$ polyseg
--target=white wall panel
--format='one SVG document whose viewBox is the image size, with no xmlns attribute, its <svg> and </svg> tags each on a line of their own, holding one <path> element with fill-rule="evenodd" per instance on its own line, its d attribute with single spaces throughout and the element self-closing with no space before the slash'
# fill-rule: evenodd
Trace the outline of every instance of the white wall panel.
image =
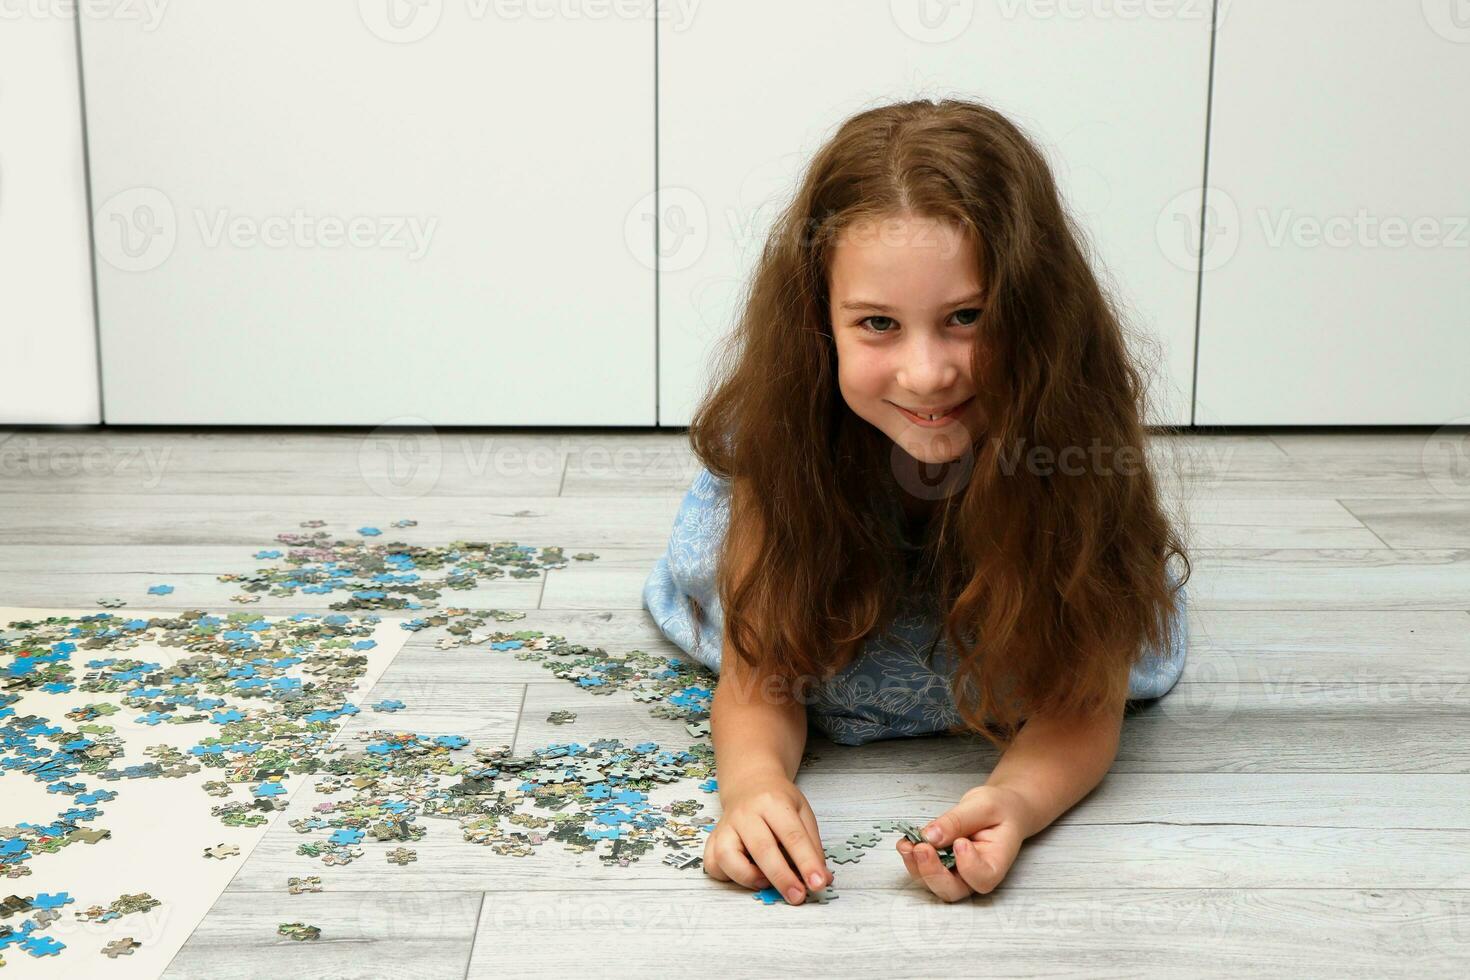
<svg viewBox="0 0 1470 980">
<path fill-rule="evenodd" d="M 213 0 L 168 5 L 155 26 L 104 18 L 84 22 L 106 412 L 110 423 L 370 424 L 421 419 L 436 424 L 651 424 L 654 420 L 655 331 L 651 224 L 637 216 L 653 185 L 653 24 L 648 16 L 572 15 L 547 5 Z"/>
<path fill-rule="evenodd" d="M 1470 91 L 1470 6 L 1452 0 L 1390 3 L 1379 0 L 1234 0 L 1219 33 L 1210 153 L 1209 229 L 1204 252 L 1197 423 L 1243 425 L 1439 424 L 1470 421 L 1470 132 L 1465 101 Z"/>
<path fill-rule="evenodd" d="M 0 350 L 4 351 L 4 383 L 0 385 L 0 423 L 76 424 L 100 422 L 96 344 L 87 220 L 85 166 L 74 23 L 64 4 L 12 6 L 0 23 Z"/>
</svg>

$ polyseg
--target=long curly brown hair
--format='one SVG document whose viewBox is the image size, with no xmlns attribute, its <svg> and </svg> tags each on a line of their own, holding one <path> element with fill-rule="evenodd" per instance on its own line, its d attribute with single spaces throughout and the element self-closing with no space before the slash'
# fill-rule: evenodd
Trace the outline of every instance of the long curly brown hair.
<svg viewBox="0 0 1470 980">
<path fill-rule="evenodd" d="M 930 596 L 957 664 L 952 684 L 961 726 L 1005 747 L 1030 714 L 1080 714 L 1125 702 L 1130 666 L 1148 649 L 1163 649 L 1178 611 L 1174 598 L 1191 574 L 1175 519 L 1166 514 L 1145 447 L 1147 373 L 1129 357 L 1123 321 L 1092 270 L 1042 154 L 1013 122 L 985 104 L 951 99 L 886 105 L 856 114 L 817 152 L 792 202 L 778 217 L 749 284 L 742 315 L 722 351 L 715 382 L 689 426 L 693 452 L 711 473 L 733 482 L 733 504 L 725 554 L 738 539 L 760 558 L 746 573 L 721 560 L 717 579 L 728 645 L 747 662 L 799 684 L 816 682 L 860 654 L 865 636 L 894 617 L 904 596 Z M 986 289 L 970 363 L 985 434 L 965 452 L 963 484 L 936 500 L 914 566 L 905 559 L 904 486 L 894 472 L 892 440 L 852 412 L 840 393 L 828 298 L 830 258 L 837 235 L 855 222 L 906 214 L 950 222 L 970 235 Z M 1089 453 L 1090 465 L 1046 465 L 1046 450 L 1056 462 Z M 1183 561 L 1182 575 L 1170 575 L 1171 555 Z"/>
</svg>

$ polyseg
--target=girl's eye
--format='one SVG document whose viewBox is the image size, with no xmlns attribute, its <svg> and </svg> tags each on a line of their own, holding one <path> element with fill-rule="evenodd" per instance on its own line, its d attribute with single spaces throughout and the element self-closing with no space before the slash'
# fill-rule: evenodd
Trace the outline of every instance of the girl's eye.
<svg viewBox="0 0 1470 980">
<path fill-rule="evenodd" d="M 858 322 L 863 325 L 871 332 L 881 335 L 893 332 L 891 328 L 879 329 L 873 321 L 881 321 L 892 326 L 893 322 L 891 318 L 883 316 L 870 316 Z M 956 311 L 952 316 L 960 319 L 958 325 L 968 327 L 976 324 L 982 310 L 970 308 Z"/>
</svg>

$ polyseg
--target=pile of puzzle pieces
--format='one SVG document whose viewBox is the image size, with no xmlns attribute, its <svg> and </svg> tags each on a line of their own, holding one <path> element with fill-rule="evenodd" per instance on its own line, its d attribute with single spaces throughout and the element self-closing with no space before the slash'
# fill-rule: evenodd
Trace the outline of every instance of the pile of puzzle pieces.
<svg viewBox="0 0 1470 980">
<path fill-rule="evenodd" d="M 704 803 L 683 799 L 656 806 L 648 796 L 653 785 L 708 779 L 714 770 L 713 748 L 699 742 L 680 752 L 665 751 L 652 742 L 628 746 L 615 739 L 549 745 L 524 756 L 511 755 L 508 747 L 467 749 L 468 741 L 460 736 L 424 736 L 410 732 L 379 731 L 356 736 L 364 747 L 330 757 L 315 784 L 315 792 L 337 798 L 313 806 L 311 815 L 289 821 L 295 831 L 318 838 L 300 845 L 297 852 L 330 865 L 345 865 L 362 856 L 364 842 L 396 844 L 405 864 L 415 856 L 401 844 L 420 840 L 427 832 L 419 818 L 454 822 L 464 840 L 490 847 L 497 855 L 526 856 L 539 846 L 553 842 L 574 853 L 596 852 L 603 862 L 625 866 L 657 846 L 668 851 L 664 861 L 678 867 L 696 867 L 710 821 L 696 819 Z"/>
<path fill-rule="evenodd" d="M 558 744 L 518 759 L 503 748 L 470 753 L 464 738 L 384 732 L 359 753 L 335 741 L 342 721 L 359 711 L 349 700 L 364 673 L 378 614 L 301 614 L 272 621 L 246 612 L 220 616 L 194 610 L 146 618 L 109 614 L 10 623 L 0 636 L 0 768 L 38 780 L 76 802 L 53 820 L 0 829 L 0 874 L 28 875 L 33 857 L 76 843 L 94 844 L 110 837 L 107 829 L 92 826 L 119 790 L 87 785 L 86 779 L 133 782 L 217 769 L 220 778 L 202 784 L 215 801 L 208 813 L 226 826 L 257 826 L 284 805 L 282 780 L 287 774 L 325 772 L 320 792 L 348 786 L 355 799 L 350 819 L 328 809 L 302 831 L 330 826 L 327 840 L 303 845 L 302 853 L 328 864 L 352 861 L 362 837 L 397 845 L 388 860 L 403 866 L 417 857 L 401 844 L 424 836 L 416 816 L 455 821 L 464 839 L 519 856 L 549 840 L 573 850 L 603 849 L 604 860 L 624 866 L 654 846 L 665 847 L 669 865 L 694 869 L 709 822 L 695 820 L 702 803 L 685 799 L 653 806 L 644 792 L 653 785 L 694 778 L 712 793 L 713 754 L 707 743 L 671 754 L 651 742 L 625 748 L 615 740 Z M 457 543 L 441 550 L 333 541 L 323 535 L 280 535 L 292 552 L 258 551 L 257 560 L 284 558 L 284 566 L 238 577 L 247 592 L 352 592 L 336 609 L 434 609 L 439 588 L 470 588 L 479 578 L 534 575 L 565 564 L 559 549 L 528 550 L 511 542 Z M 524 618 L 525 613 L 454 608 L 401 623 L 407 631 L 443 629 L 439 648 L 474 647 L 535 662 L 588 694 L 629 693 L 661 717 L 683 720 L 694 738 L 706 737 L 714 676 L 696 663 L 634 651 L 621 657 L 535 631 L 504 632 L 494 626 Z M 127 711 L 141 724 L 207 726 L 190 750 L 152 745 L 131 763 L 108 718 Z M 15 712 L 19 698 L 78 690 L 98 697 L 60 718 Z M 180 650 L 181 658 L 169 666 L 127 656 L 144 642 Z M 411 803 L 376 792 L 378 777 L 419 780 Z M 15 939 L 38 952 L 51 949 L 30 927 Z M 236 857 L 236 847 L 207 847 L 205 860 Z M 438 584 L 418 580 L 421 565 L 444 572 Z M 402 701 L 374 703 L 374 711 L 401 711 Z M 154 585 L 150 594 L 170 594 L 173 586 Z"/>
<path fill-rule="evenodd" d="M 326 522 L 309 520 L 301 525 L 311 533 L 288 532 L 277 535 L 277 541 L 290 549 L 285 555 L 278 549 L 263 549 L 255 554 L 257 560 L 283 559 L 283 564 L 247 573 L 219 575 L 219 581 L 241 583 L 242 594 L 233 598 L 246 603 L 264 594 L 281 599 L 301 594 L 349 593 L 348 598 L 331 606 L 335 610 L 391 610 L 432 608 L 444 589 L 467 590 L 502 577 L 535 578 L 549 570 L 567 567 L 563 549 L 552 547 L 534 549 L 509 541 L 487 542 L 455 541 L 446 546 L 428 547 L 396 542 L 375 542 L 382 532 L 376 527 L 357 528 L 358 538 L 340 538 L 320 529 Z M 595 553 L 578 553 L 572 560 L 595 561 Z M 395 521 L 394 527 L 413 527 L 417 521 Z"/>
</svg>

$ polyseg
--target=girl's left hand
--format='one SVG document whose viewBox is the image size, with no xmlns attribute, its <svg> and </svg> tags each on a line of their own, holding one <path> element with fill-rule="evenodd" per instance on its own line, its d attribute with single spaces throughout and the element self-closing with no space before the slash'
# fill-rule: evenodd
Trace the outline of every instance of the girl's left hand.
<svg viewBox="0 0 1470 980">
<path fill-rule="evenodd" d="M 896 846 L 909 873 L 942 899 L 951 902 L 992 891 L 1006 875 L 1015 859 L 1025 835 L 1022 829 L 1026 807 L 1026 801 L 1013 790 L 995 786 L 980 786 L 966 792 L 957 805 L 924 827 L 926 835 L 930 827 L 938 828 L 940 837 L 931 844 L 915 844 L 901 837 Z M 953 844 L 955 869 L 947 869 L 939 859 L 936 848 Z"/>
</svg>

